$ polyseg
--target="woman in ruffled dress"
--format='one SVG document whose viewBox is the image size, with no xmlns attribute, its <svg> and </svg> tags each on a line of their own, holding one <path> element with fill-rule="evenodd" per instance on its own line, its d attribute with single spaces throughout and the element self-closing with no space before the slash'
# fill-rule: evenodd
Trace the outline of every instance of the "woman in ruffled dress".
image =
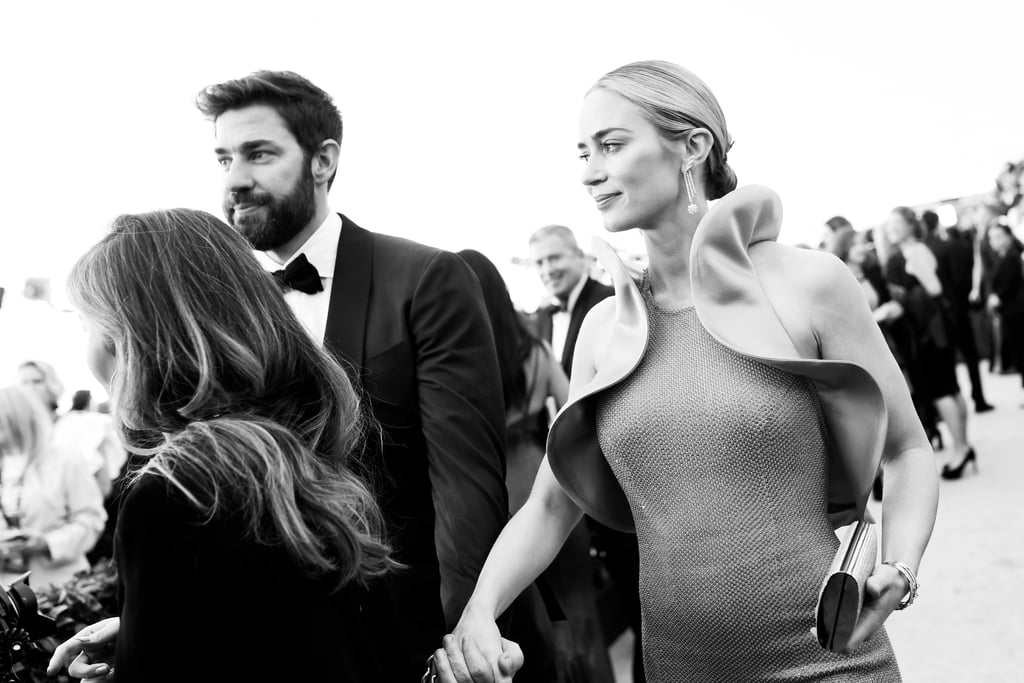
<svg viewBox="0 0 1024 683">
<path fill-rule="evenodd" d="M 781 203 L 771 189 L 755 186 L 738 189 L 726 155 L 732 143 L 718 102 L 702 80 L 675 64 L 649 61 L 626 65 L 602 77 L 586 95 L 582 109 L 579 148 L 584 164 L 583 181 L 610 231 L 641 230 L 651 265 L 637 282 L 599 240 L 594 247 L 615 281 L 616 294 L 589 312 L 576 349 L 569 401 L 555 420 L 532 494 L 496 542 L 458 626 L 433 656 L 442 681 L 506 681 L 523 659 L 520 648 L 500 638 L 494 619 L 549 562 L 584 511 L 609 526 L 638 533 L 645 669 L 648 681 L 896 681 L 901 677 L 883 625 L 892 611 L 913 601 L 918 568 L 934 524 L 938 473 L 904 381 L 856 281 L 833 255 L 779 245 Z M 828 652 L 812 637 L 816 600 L 839 544 L 834 528 L 867 516 L 866 501 L 880 463 L 886 475 L 881 560 L 867 581 L 865 605 L 845 653 Z"/>
</svg>

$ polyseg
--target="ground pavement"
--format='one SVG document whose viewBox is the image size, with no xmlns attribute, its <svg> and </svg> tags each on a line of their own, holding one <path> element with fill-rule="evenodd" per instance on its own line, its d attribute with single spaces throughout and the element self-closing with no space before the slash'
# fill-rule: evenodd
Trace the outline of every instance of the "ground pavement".
<svg viewBox="0 0 1024 683">
<path fill-rule="evenodd" d="M 978 473 L 970 470 L 958 481 L 942 481 L 936 526 L 920 572 L 921 591 L 917 602 L 904 612 L 895 613 L 886 623 L 906 683 L 995 683 L 1024 682 L 1024 407 L 1024 392 L 1018 375 L 1000 376 L 982 372 L 988 401 L 996 406 L 996 410 L 980 415 L 970 412 L 969 435 L 978 457 Z M 631 636 L 628 632 L 611 647 L 617 683 L 630 683 Z M 936 452 L 937 468 L 949 457 L 946 450 Z M 961 366 L 961 387 L 970 388 Z M 879 507 L 872 504 L 877 518 Z M 946 445 L 951 442 L 945 431 Z"/>
</svg>

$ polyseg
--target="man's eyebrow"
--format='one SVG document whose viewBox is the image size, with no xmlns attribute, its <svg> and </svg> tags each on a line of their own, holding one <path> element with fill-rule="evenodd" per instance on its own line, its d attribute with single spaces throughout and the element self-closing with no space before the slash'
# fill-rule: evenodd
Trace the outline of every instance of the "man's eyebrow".
<svg viewBox="0 0 1024 683">
<path fill-rule="evenodd" d="M 270 147 L 277 149 L 278 145 L 272 141 L 263 139 L 256 139 L 258 140 L 247 141 L 242 143 L 239 149 L 241 153 L 246 153 L 262 147 Z M 217 155 L 227 154 L 228 150 L 222 147 L 218 147 L 213 150 Z"/>
<path fill-rule="evenodd" d="M 596 141 L 600 139 L 611 132 L 618 131 L 629 133 L 632 133 L 629 129 L 618 127 L 610 127 L 597 131 L 591 138 Z M 585 143 L 581 142 L 576 146 L 580 149 L 585 148 Z"/>
</svg>

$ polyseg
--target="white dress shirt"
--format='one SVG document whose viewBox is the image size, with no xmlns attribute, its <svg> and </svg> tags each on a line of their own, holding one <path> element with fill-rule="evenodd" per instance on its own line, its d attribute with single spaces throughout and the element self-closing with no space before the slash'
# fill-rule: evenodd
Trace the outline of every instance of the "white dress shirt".
<svg viewBox="0 0 1024 683">
<path fill-rule="evenodd" d="M 552 314 L 552 336 L 551 345 L 555 359 L 561 359 L 567 337 L 573 310 L 579 298 L 588 278 L 585 272 L 570 293 L 566 307 Z"/>
<path fill-rule="evenodd" d="M 266 270 L 273 272 L 284 268 L 301 254 L 305 255 L 310 264 L 314 266 L 319 273 L 323 291 L 312 294 L 308 294 L 295 290 L 289 290 L 284 295 L 286 301 L 316 343 L 322 345 L 324 340 L 337 253 L 342 226 L 341 216 L 331 211 L 326 219 L 298 250 L 284 263 L 279 263 L 266 252 L 254 252 L 257 258 Z"/>
</svg>

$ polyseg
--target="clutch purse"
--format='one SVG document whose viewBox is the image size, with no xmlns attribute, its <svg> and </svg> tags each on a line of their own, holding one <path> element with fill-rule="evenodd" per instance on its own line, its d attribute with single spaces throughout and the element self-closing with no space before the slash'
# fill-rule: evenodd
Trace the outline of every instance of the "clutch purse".
<svg viewBox="0 0 1024 683">
<path fill-rule="evenodd" d="M 845 528 L 842 533 L 841 543 L 822 587 L 816 610 L 816 633 L 819 644 L 828 651 L 841 651 L 846 648 L 860 615 L 864 603 L 867 579 L 875 568 L 877 556 L 877 535 L 874 523 L 862 520 Z"/>
</svg>

